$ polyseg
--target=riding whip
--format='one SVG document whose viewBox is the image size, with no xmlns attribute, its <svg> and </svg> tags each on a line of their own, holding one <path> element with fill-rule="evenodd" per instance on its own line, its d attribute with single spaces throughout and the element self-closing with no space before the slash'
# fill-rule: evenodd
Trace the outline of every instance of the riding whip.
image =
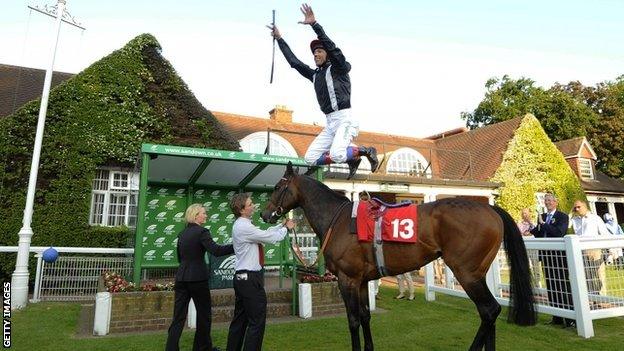
<svg viewBox="0 0 624 351">
<path fill-rule="evenodd" d="M 270 84 L 272 84 L 273 80 L 274 69 L 275 53 L 275 45 L 276 41 L 275 37 L 273 37 L 273 41 L 272 60 L 271 67 L 270 80 Z M 272 22 L 273 30 L 275 27 L 275 10 L 272 10 Z"/>
</svg>

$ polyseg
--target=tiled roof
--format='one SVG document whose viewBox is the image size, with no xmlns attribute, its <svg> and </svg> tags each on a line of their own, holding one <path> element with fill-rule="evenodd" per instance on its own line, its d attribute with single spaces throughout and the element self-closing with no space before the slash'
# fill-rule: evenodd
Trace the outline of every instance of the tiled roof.
<svg viewBox="0 0 624 351">
<path fill-rule="evenodd" d="M 45 70 L 10 65 L 0 64 L 0 118 L 13 114 L 16 110 L 29 101 L 39 98 L 42 93 L 45 74 Z M 59 72 L 53 72 L 51 88 L 74 76 L 74 74 Z"/>
<path fill-rule="evenodd" d="M 490 179 L 501 165 L 503 155 L 524 117 L 518 117 L 513 119 L 442 138 L 436 140 L 436 145 L 441 168 L 454 179 L 472 179 L 485 181 Z"/>
<path fill-rule="evenodd" d="M 595 172 L 595 180 L 585 180 L 580 177 L 581 184 L 583 188 L 586 192 L 598 192 L 613 193 L 624 194 L 624 181 L 620 180 L 621 179 L 612 178 L 601 172 L 597 170 Z"/>
<path fill-rule="evenodd" d="M 584 137 L 577 137 L 571 139 L 563 140 L 555 143 L 555 144 L 565 157 L 568 157 L 577 155 L 583 143 Z"/>
</svg>

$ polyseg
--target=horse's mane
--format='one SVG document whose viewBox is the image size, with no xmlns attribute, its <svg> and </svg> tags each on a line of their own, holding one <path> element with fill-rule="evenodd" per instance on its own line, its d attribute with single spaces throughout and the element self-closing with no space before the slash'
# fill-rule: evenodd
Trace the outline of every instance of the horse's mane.
<svg viewBox="0 0 624 351">
<path fill-rule="evenodd" d="M 342 202 L 346 201 L 350 201 L 346 196 L 342 195 L 337 192 L 333 190 L 323 183 L 307 175 L 299 175 L 300 178 L 307 184 L 316 184 L 314 185 L 321 189 L 318 189 L 327 192 L 332 199 L 338 201 Z"/>
</svg>

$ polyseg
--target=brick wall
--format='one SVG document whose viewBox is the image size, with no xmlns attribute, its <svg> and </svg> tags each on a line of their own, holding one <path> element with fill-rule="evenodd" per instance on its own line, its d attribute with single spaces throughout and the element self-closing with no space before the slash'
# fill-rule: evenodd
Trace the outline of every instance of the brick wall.
<svg viewBox="0 0 624 351">
<path fill-rule="evenodd" d="M 315 283 L 311 284 L 312 302 L 312 316 L 316 316 L 332 314 L 338 314 L 347 313 L 338 287 L 338 282 L 325 282 L 323 283 Z"/>
<path fill-rule="evenodd" d="M 140 292 L 118 293 L 112 294 L 111 320 L 110 325 L 110 333 L 116 333 L 142 331 L 167 329 L 171 321 L 173 313 L 174 291 L 159 291 L 157 292 Z"/>
</svg>

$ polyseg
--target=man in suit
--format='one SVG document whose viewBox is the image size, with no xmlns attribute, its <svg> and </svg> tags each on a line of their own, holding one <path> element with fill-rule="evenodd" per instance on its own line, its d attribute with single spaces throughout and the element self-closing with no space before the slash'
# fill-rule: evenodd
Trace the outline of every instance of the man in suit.
<svg viewBox="0 0 624 351">
<path fill-rule="evenodd" d="M 550 304 L 554 307 L 569 309 L 573 308 L 572 303 L 571 290 L 568 275 L 568 270 L 567 259 L 565 251 L 559 250 L 543 250 L 539 252 L 539 258 L 544 269 L 544 275 L 546 282 L 548 297 Z M 546 193 L 544 200 L 547 212 L 538 216 L 537 226 L 530 231 L 536 238 L 560 238 L 565 236 L 569 222 L 569 218 L 567 214 L 557 210 L 558 202 L 556 197 L 550 193 Z M 563 325 L 566 327 L 573 327 L 576 323 L 570 319 L 565 319 L 554 315 L 550 324 L 557 325 Z"/>
<path fill-rule="evenodd" d="M 175 294 L 174 313 L 166 344 L 166 351 L 179 351 L 179 341 L 187 315 L 189 302 L 192 297 L 197 311 L 197 325 L 193 347 L 193 351 L 213 351 L 212 342 L 210 333 L 211 329 L 211 304 L 210 289 L 208 281 L 209 273 L 204 257 L 207 251 L 216 257 L 234 254 L 233 245 L 219 245 L 214 242 L 208 229 L 202 226 L 206 220 L 206 212 L 201 204 L 193 204 L 186 209 L 185 218 L 188 226 L 178 235 L 177 251 L 179 266 L 176 273 L 175 284 Z"/>
</svg>

